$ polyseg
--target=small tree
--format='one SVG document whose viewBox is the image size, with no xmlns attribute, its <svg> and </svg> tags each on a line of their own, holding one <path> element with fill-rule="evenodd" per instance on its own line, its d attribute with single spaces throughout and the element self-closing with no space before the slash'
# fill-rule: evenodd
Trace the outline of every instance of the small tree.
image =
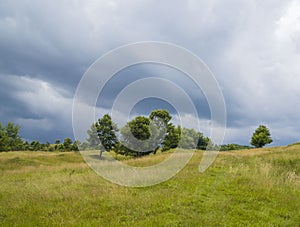
<svg viewBox="0 0 300 227">
<path fill-rule="evenodd" d="M 117 146 L 118 142 L 117 136 L 116 134 L 118 130 L 117 126 L 116 125 L 108 114 L 105 114 L 102 118 L 98 119 L 98 122 L 96 123 L 97 133 L 102 145 L 106 151 L 109 151 L 113 149 Z M 100 150 L 100 157 L 101 159 L 102 155 L 103 150 L 101 148 Z"/>
<path fill-rule="evenodd" d="M 256 148 L 260 148 L 264 146 L 273 142 L 272 138 L 271 140 L 271 135 L 269 130 L 266 126 L 262 125 L 260 125 L 255 131 L 252 136 L 251 141 L 251 145 L 255 146 Z"/>
<path fill-rule="evenodd" d="M 199 132 L 198 131 L 198 136 L 197 149 L 204 150 L 206 150 L 209 144 L 212 143 L 209 138 L 204 136 L 203 133 Z"/>
<path fill-rule="evenodd" d="M 20 136 L 19 135 L 19 131 L 20 127 L 19 125 L 15 125 L 11 122 L 8 122 L 7 126 L 3 127 L 0 123 L 0 151 L 4 151 L 21 150 L 23 149 L 23 142 Z"/>
<path fill-rule="evenodd" d="M 63 145 L 65 149 L 65 151 L 70 151 L 71 149 L 72 144 L 72 142 L 73 144 L 72 139 L 68 138 L 65 138 L 63 144 Z"/>
</svg>

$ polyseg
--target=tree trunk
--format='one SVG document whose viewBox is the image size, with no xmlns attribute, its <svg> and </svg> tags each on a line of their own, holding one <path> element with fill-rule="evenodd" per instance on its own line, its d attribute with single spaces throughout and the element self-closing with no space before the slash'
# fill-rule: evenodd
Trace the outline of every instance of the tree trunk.
<svg viewBox="0 0 300 227">
<path fill-rule="evenodd" d="M 100 149 L 99 159 L 102 159 L 102 155 L 103 151 L 101 150 Z"/>
<path fill-rule="evenodd" d="M 155 151 L 154 149 L 153 154 L 156 154 L 159 148 L 158 146 L 156 149 L 155 147 Z"/>
</svg>

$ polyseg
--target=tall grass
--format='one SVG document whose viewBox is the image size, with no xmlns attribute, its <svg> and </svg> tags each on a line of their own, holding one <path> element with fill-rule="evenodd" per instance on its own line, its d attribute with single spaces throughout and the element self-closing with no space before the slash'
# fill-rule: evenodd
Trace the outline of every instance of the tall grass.
<svg viewBox="0 0 300 227">
<path fill-rule="evenodd" d="M 124 187 L 110 183 L 100 177 L 87 166 L 78 153 L 15 152 L 5 153 L 0 153 L 0 226 L 45 226 L 50 225 L 89 226 L 246 226 L 299 226 L 300 220 L 300 144 L 294 146 L 226 152 L 222 152 L 211 167 L 202 174 L 197 171 L 203 152 L 197 152 L 185 168 L 171 180 L 154 186 L 143 188 L 132 188 Z M 135 166 L 147 166 L 164 160 L 169 154 L 160 153 L 158 155 L 123 161 Z"/>
</svg>

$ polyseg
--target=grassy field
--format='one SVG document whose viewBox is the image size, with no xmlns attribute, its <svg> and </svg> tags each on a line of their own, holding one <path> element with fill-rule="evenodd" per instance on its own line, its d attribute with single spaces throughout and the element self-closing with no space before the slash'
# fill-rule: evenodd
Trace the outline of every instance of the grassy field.
<svg viewBox="0 0 300 227">
<path fill-rule="evenodd" d="M 110 183 L 98 176 L 85 163 L 79 153 L 14 152 L 0 153 L 0 226 L 57 226 L 61 225 L 82 226 L 229 226 L 300 226 L 300 145 L 293 146 L 226 152 L 222 152 L 211 167 L 202 174 L 198 172 L 198 166 L 202 155 L 200 151 L 195 154 L 189 163 L 182 171 L 169 181 L 154 186 L 143 188 L 132 188 L 124 187 Z M 159 155 L 124 161 L 132 165 L 139 166 L 155 163 L 166 158 L 166 154 Z"/>
</svg>

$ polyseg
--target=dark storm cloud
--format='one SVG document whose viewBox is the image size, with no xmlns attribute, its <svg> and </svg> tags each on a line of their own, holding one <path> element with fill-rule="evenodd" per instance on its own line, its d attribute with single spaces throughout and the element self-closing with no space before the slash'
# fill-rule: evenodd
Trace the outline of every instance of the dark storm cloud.
<svg viewBox="0 0 300 227">
<path fill-rule="evenodd" d="M 148 63 L 144 63 L 128 67 L 115 74 L 106 84 L 99 97 L 97 104 L 97 106 L 102 108 L 111 109 L 114 101 L 117 97 L 120 92 L 129 85 L 137 80 L 145 78 L 159 78 L 166 79 L 170 80 L 183 89 L 191 97 L 198 112 L 198 115 L 203 118 L 210 119 L 210 112 L 208 104 L 200 88 L 186 75 L 178 70 L 165 65 L 160 64 Z M 148 100 L 148 102 L 142 102 L 136 107 L 135 111 L 146 112 L 141 109 L 149 109 L 149 103 L 155 104 L 152 99 L 152 101 Z M 151 105 L 152 107 L 159 108 L 171 105 L 163 105 L 163 100 L 155 105 Z M 174 96 L 177 95 L 176 91 L 168 90 L 167 85 L 165 88 L 165 93 L 168 94 L 172 91 Z M 169 109 L 171 114 L 176 114 L 175 107 Z M 155 95 L 155 86 L 153 89 L 153 95 Z M 133 93 L 131 94 L 134 96 L 137 94 Z M 184 102 L 179 105 L 184 105 Z"/>
<path fill-rule="evenodd" d="M 226 101 L 228 119 L 227 142 L 234 142 L 248 143 L 249 137 L 259 123 L 266 123 L 274 134 L 275 144 L 286 144 L 300 139 L 298 114 L 300 110 L 299 75 L 299 45 L 300 21 L 299 17 L 300 5 L 298 1 L 239 1 L 235 0 L 221 1 L 200 1 L 196 0 L 155 2 L 147 0 L 137 1 L 39 1 L 35 0 L 21 1 L 1 0 L 0 5 L 0 99 L 1 103 L 0 116 L 2 122 L 14 121 L 22 125 L 23 136 L 28 139 L 53 140 L 57 137 L 72 136 L 72 100 L 77 85 L 88 66 L 106 52 L 118 46 L 131 42 L 150 40 L 171 42 L 184 47 L 201 57 L 212 71 L 220 85 Z M 133 80 L 141 77 L 141 73 L 126 78 L 124 71 L 122 76 L 117 76 L 110 81 L 103 92 L 103 99 L 97 102 L 99 113 L 105 113 L 119 90 Z M 186 80 L 182 80 L 166 71 L 161 77 L 170 78 L 188 91 L 197 105 L 198 111 L 204 120 L 210 119 L 210 111 L 202 93 Z M 149 69 L 137 71 L 149 75 L 164 71 Z M 134 111 L 138 112 L 150 103 L 139 104 Z"/>
</svg>

